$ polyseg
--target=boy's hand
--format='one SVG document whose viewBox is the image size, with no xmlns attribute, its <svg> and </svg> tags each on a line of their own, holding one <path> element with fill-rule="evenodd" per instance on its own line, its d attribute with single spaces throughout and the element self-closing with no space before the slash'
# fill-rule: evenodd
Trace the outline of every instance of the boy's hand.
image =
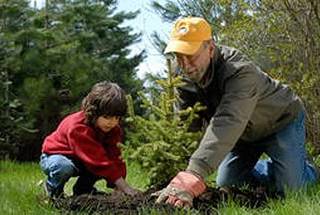
<svg viewBox="0 0 320 215">
<path fill-rule="evenodd" d="M 115 183 L 115 184 L 117 188 L 118 189 L 122 192 L 126 194 L 131 196 L 135 196 L 141 194 L 142 194 L 142 192 L 136 189 L 135 189 L 128 185 L 126 181 L 125 181 L 122 177 L 118 179 Z"/>
<path fill-rule="evenodd" d="M 142 191 L 141 191 L 137 189 L 131 188 L 133 187 L 128 186 L 123 192 L 128 195 L 131 196 L 137 196 L 142 194 Z"/>
</svg>

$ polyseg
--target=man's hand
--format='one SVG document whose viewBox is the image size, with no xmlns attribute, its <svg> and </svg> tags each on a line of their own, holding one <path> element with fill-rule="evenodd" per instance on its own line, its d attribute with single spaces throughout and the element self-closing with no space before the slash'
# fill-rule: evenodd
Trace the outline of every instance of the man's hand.
<svg viewBox="0 0 320 215">
<path fill-rule="evenodd" d="M 193 199 L 198 196 L 206 190 L 206 186 L 202 178 L 190 172 L 182 171 L 177 174 L 171 181 L 167 187 L 160 191 L 159 191 L 153 195 L 158 196 L 156 203 L 166 202 L 165 203 L 180 207 L 192 207 Z"/>
</svg>

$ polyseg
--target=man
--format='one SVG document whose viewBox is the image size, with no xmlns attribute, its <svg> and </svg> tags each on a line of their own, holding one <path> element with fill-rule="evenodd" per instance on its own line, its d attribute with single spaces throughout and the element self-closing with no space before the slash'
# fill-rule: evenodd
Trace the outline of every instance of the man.
<svg viewBox="0 0 320 215">
<path fill-rule="evenodd" d="M 296 189 L 316 181 L 318 176 L 314 166 L 307 161 L 304 145 L 305 140 L 304 109 L 302 102 L 288 87 L 271 78 L 245 56 L 235 49 L 223 46 L 217 46 L 211 37 L 211 27 L 203 18 L 189 17 L 178 20 L 173 27 L 170 39 L 165 51 L 174 55 L 178 66 L 177 70 L 184 78 L 186 85 L 178 89 L 181 100 L 179 107 L 185 108 L 199 102 L 206 106 L 206 110 L 200 113 L 200 120 L 193 123 L 192 129 L 200 129 L 206 121 L 206 130 L 198 148 L 193 154 L 186 170 L 178 173 L 172 180 L 168 186 L 160 192 L 157 202 L 164 202 L 177 206 L 191 206 L 193 198 L 198 196 L 206 190 L 204 178 L 218 168 L 217 185 L 225 188 L 247 184 L 254 186 L 264 186 L 268 189 L 278 193 L 283 194 L 285 188 Z M 267 160 L 258 160 L 264 152 L 271 158 Z"/>
</svg>

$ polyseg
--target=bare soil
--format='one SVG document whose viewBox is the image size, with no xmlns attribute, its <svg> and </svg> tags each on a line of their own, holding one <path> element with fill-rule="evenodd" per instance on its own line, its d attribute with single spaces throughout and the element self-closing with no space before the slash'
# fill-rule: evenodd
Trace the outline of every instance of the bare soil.
<svg viewBox="0 0 320 215">
<path fill-rule="evenodd" d="M 134 214 L 149 213 L 145 211 L 156 211 L 160 214 L 172 214 L 177 211 L 183 212 L 184 209 L 178 209 L 166 204 L 155 204 L 156 197 L 150 195 L 156 190 L 150 189 L 139 196 L 131 197 L 119 192 L 106 193 L 100 192 L 94 195 L 90 194 L 86 194 L 78 196 L 73 196 L 53 201 L 54 206 L 60 209 L 65 213 L 76 211 L 82 211 L 88 214 Z M 230 200 L 237 202 L 239 205 L 254 208 L 263 206 L 269 198 L 264 191 L 246 191 L 237 189 L 233 189 L 232 192 L 226 193 L 214 188 L 209 188 L 206 192 L 194 200 L 193 212 L 201 214 L 216 214 L 215 208 L 219 205 Z"/>
</svg>

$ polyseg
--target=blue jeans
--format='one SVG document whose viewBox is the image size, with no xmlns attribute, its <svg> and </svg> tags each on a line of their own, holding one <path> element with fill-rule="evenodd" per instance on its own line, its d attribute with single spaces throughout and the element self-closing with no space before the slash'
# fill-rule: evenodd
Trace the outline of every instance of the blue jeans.
<svg viewBox="0 0 320 215">
<path fill-rule="evenodd" d="M 73 188 L 73 195 L 79 195 L 85 193 L 90 193 L 94 191 L 94 187 L 95 182 L 102 178 L 93 174 L 86 169 L 82 163 L 76 160 L 60 154 L 56 154 L 50 155 L 46 154 L 42 154 L 40 158 L 40 166 L 42 170 L 48 177 L 46 182 L 47 188 L 50 196 L 56 196 L 60 195 L 63 191 L 64 185 L 71 177 L 75 176 L 79 176 Z"/>
<path fill-rule="evenodd" d="M 304 112 L 301 112 L 294 121 L 278 132 L 261 140 L 252 143 L 240 141 L 235 146 L 226 156 L 218 168 L 217 185 L 220 186 L 237 186 L 247 184 L 255 186 L 264 186 L 269 190 L 283 195 L 285 188 L 293 189 L 297 189 L 307 184 L 316 182 L 319 176 L 315 168 L 307 159 L 305 148 L 305 128 L 304 123 L 305 117 Z M 263 153 L 267 154 L 270 159 L 264 160 L 258 160 Z"/>
</svg>

